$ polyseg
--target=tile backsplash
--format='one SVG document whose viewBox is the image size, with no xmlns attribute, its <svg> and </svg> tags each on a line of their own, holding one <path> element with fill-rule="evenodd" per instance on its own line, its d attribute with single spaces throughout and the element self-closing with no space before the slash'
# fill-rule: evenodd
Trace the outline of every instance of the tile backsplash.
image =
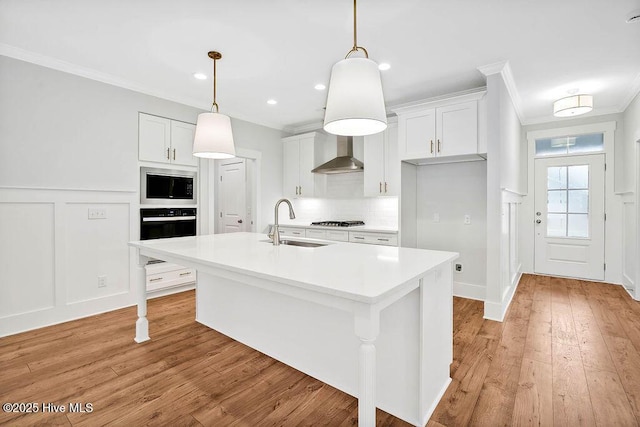
<svg viewBox="0 0 640 427">
<path fill-rule="evenodd" d="M 333 220 L 363 220 L 367 226 L 391 228 L 398 229 L 398 197 L 361 198 L 309 198 L 293 199 L 292 202 L 296 215 L 295 223 L 306 222 Z"/>
</svg>

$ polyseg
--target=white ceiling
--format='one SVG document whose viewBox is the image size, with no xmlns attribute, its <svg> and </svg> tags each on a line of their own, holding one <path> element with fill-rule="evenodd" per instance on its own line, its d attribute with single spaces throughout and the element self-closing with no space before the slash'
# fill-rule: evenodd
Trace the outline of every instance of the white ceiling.
<svg viewBox="0 0 640 427">
<path fill-rule="evenodd" d="M 348 0 L 35 0 L 0 0 L 0 53 L 100 80 L 209 110 L 212 99 L 212 80 L 198 81 L 191 76 L 197 71 L 212 75 L 212 61 L 206 56 L 209 50 L 219 50 L 224 56 L 218 63 L 218 103 L 223 114 L 286 130 L 322 120 L 326 91 L 320 93 L 312 88 L 317 82 L 328 83 L 332 64 L 343 58 L 352 45 L 352 2 Z M 640 0 L 359 0 L 358 5 L 358 41 L 375 61 L 391 63 L 391 69 L 382 73 L 387 106 L 482 86 L 486 80 L 477 67 L 509 60 L 522 120 L 525 124 L 552 120 L 552 102 L 574 88 L 594 95 L 594 115 L 623 111 L 640 88 L 640 23 L 626 24 L 627 13 L 640 8 Z M 265 102 L 271 97 L 279 102 L 273 107 Z"/>
</svg>

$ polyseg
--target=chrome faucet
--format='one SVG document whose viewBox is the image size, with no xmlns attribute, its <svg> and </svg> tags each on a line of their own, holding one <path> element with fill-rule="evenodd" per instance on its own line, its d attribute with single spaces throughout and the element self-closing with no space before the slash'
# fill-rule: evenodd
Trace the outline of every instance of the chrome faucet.
<svg viewBox="0 0 640 427">
<path fill-rule="evenodd" d="M 278 215 L 278 211 L 279 207 L 282 202 L 286 202 L 289 208 L 289 219 L 295 219 L 295 214 L 291 202 L 287 199 L 282 199 L 278 200 L 275 206 L 275 217 L 274 224 L 268 236 L 271 240 L 272 238 L 273 245 L 280 245 L 279 226 Z"/>
</svg>

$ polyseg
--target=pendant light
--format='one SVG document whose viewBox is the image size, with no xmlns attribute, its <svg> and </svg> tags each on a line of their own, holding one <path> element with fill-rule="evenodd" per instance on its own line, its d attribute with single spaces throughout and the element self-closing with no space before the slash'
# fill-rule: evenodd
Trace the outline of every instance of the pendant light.
<svg viewBox="0 0 640 427">
<path fill-rule="evenodd" d="M 216 101 L 216 61 L 221 59 L 222 55 L 218 52 L 211 50 L 208 54 L 209 58 L 213 59 L 213 102 L 210 113 L 203 113 L 199 114 L 197 121 L 193 149 L 193 156 L 212 159 L 226 159 L 235 157 L 235 150 L 230 118 L 218 112 L 218 105 Z"/>
<path fill-rule="evenodd" d="M 368 53 L 365 48 L 357 45 L 356 8 L 356 0 L 353 1 L 354 34 L 354 42 L 353 46 L 344 59 L 333 65 L 327 99 L 324 123 L 323 127 L 325 131 L 332 134 L 350 136 L 360 136 L 374 134 L 384 131 L 387 126 L 387 120 L 381 81 L 378 65 L 368 57 Z M 359 51 L 363 53 L 365 57 L 350 57 Z"/>
</svg>

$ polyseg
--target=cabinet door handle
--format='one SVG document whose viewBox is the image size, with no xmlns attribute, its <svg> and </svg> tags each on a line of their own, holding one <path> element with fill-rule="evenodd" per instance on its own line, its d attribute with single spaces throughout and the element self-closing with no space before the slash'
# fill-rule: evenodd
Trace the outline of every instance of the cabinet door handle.
<svg viewBox="0 0 640 427">
<path fill-rule="evenodd" d="M 149 280 L 149 282 L 153 282 L 163 280 L 163 277 L 158 277 L 160 278 L 154 278 Z"/>
<path fill-rule="evenodd" d="M 360 240 L 364 240 L 364 237 L 355 236 L 352 238 Z"/>
<path fill-rule="evenodd" d="M 167 148 L 167 160 L 170 160 L 170 148 Z"/>
<path fill-rule="evenodd" d="M 434 145 L 433 140 L 430 140 L 430 153 L 433 154 L 434 150 Z"/>
<path fill-rule="evenodd" d="M 299 195 L 302 195 L 302 186 L 300 186 L 299 189 Z"/>
<path fill-rule="evenodd" d="M 379 241 L 389 242 L 389 239 L 381 238 L 376 239 Z"/>
<path fill-rule="evenodd" d="M 180 277 L 184 276 L 191 275 L 191 272 L 184 272 L 179 274 Z"/>
<path fill-rule="evenodd" d="M 386 181 L 385 183 L 384 189 L 385 191 L 383 192 L 387 193 L 388 191 L 388 185 Z"/>
<path fill-rule="evenodd" d="M 174 147 L 173 152 L 173 160 L 176 160 L 176 150 Z"/>
<path fill-rule="evenodd" d="M 296 186 L 295 189 L 295 194 L 298 195 L 298 186 Z"/>
<path fill-rule="evenodd" d="M 441 143 L 439 139 L 437 141 L 437 152 L 440 153 L 441 149 Z"/>
<path fill-rule="evenodd" d="M 379 193 L 382 193 L 382 182 L 380 182 L 379 185 Z"/>
</svg>

